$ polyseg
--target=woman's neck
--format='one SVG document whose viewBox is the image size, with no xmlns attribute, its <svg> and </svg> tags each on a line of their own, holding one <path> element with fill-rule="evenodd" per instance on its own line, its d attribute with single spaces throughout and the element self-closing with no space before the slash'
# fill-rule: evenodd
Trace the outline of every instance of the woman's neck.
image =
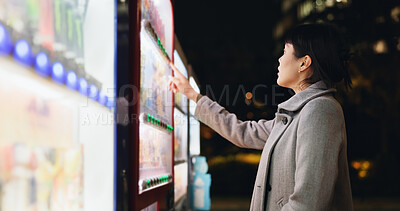
<svg viewBox="0 0 400 211">
<path fill-rule="evenodd" d="M 300 83 L 299 85 L 292 89 L 296 94 L 304 90 L 310 86 L 310 84 L 306 83 Z"/>
</svg>

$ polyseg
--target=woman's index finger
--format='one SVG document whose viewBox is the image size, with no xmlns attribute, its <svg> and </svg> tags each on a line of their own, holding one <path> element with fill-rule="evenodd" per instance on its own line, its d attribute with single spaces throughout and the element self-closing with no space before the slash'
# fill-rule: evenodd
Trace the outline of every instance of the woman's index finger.
<svg viewBox="0 0 400 211">
<path fill-rule="evenodd" d="M 183 75 L 176 67 L 171 61 L 170 64 L 170 65 L 174 73 L 180 76 L 181 77 L 185 77 Z"/>
</svg>

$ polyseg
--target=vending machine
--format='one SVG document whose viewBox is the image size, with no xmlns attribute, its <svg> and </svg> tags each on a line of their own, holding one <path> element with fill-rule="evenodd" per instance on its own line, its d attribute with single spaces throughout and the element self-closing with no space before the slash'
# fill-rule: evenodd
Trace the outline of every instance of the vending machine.
<svg viewBox="0 0 400 211">
<path fill-rule="evenodd" d="M 0 210 L 30 211 L 65 210 L 74 211 L 115 210 L 115 150 L 114 103 L 115 91 L 114 87 L 115 65 L 115 1 L 61 0 L 0 0 L 0 158 Z"/>
<path fill-rule="evenodd" d="M 129 158 L 127 173 L 127 183 L 130 200 L 128 200 L 128 210 L 167 210 L 173 207 L 174 152 L 174 102 L 173 93 L 168 90 L 169 77 L 173 74 L 169 64 L 173 59 L 174 40 L 172 3 L 168 0 L 142 0 L 140 1 L 131 1 L 129 7 L 130 34 L 129 39 L 129 56 L 131 60 L 130 66 L 131 72 L 129 84 L 133 84 L 129 104 L 130 131 L 126 139 Z"/>
<path fill-rule="evenodd" d="M 174 169 L 174 210 L 187 210 L 189 207 L 188 201 L 188 197 L 189 163 L 188 156 L 189 158 L 189 140 L 188 136 L 189 124 L 188 122 L 189 114 L 188 100 L 184 94 L 176 93 L 174 98 L 175 102 L 174 115 L 174 154 L 175 152 L 174 161 L 175 162 Z M 175 46 L 174 55 L 174 64 L 185 77 L 188 78 L 187 61 L 184 54 L 182 49 L 176 36 L 174 42 Z"/>
</svg>

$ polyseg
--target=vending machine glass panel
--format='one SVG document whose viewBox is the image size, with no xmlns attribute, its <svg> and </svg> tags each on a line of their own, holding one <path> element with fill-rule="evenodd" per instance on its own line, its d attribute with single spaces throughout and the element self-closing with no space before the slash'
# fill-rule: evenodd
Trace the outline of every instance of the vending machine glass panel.
<svg viewBox="0 0 400 211">
<path fill-rule="evenodd" d="M 187 193 L 188 183 L 188 162 L 184 162 L 174 166 L 174 180 L 175 184 L 174 189 L 174 201 L 175 203 L 182 199 L 185 195 Z"/>
<path fill-rule="evenodd" d="M 172 137 L 173 135 L 173 97 L 172 92 L 168 91 L 168 80 L 172 73 L 169 63 L 172 50 L 171 44 L 172 32 L 170 36 L 161 18 L 163 14 L 162 3 L 159 1 L 143 0 L 142 3 L 142 16 L 140 34 L 140 106 L 139 116 L 140 118 L 139 129 L 139 194 L 156 188 L 172 181 L 173 167 Z"/>
<path fill-rule="evenodd" d="M 188 100 L 186 96 L 179 92 L 177 92 L 174 97 L 175 97 L 175 106 L 180 108 L 184 113 L 188 113 Z M 188 78 L 188 73 L 182 60 L 179 55 L 178 51 L 176 50 L 174 50 L 174 64 L 181 73 L 187 78 Z"/>
<path fill-rule="evenodd" d="M 83 0 L 78 1 L 58 0 L 27 1 L 23 0 L 0 0 L 0 97 L 4 103 L 0 103 L 0 210 L 69 210 L 73 211 L 92 210 L 114 210 L 114 174 L 114 111 L 113 103 L 114 98 L 115 54 L 115 0 L 106 0 L 98 2 Z M 99 39 L 102 44 L 99 51 Z"/>
<path fill-rule="evenodd" d="M 196 155 L 200 155 L 200 122 L 195 118 L 191 116 L 189 122 L 190 120 L 190 138 L 189 136 L 190 142 L 190 148 L 189 146 L 190 154 L 191 156 Z"/>
<path fill-rule="evenodd" d="M 174 129 L 175 127 L 174 148 L 174 152 L 175 152 L 174 156 L 175 162 L 180 161 L 186 161 L 187 159 L 187 155 L 188 133 L 187 135 L 188 126 L 187 115 L 184 114 L 179 110 L 175 108 L 174 111 L 174 120 L 175 124 Z"/>
</svg>

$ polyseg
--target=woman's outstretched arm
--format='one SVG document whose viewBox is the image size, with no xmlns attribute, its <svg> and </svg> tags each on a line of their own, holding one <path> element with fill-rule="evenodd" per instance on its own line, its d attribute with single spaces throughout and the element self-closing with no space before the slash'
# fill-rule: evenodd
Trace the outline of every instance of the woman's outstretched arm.
<svg viewBox="0 0 400 211">
<path fill-rule="evenodd" d="M 268 138 L 273 126 L 273 120 L 245 121 L 239 120 L 235 114 L 230 113 L 224 108 L 217 103 L 205 96 L 199 97 L 201 95 L 194 90 L 190 85 L 188 81 L 172 63 L 171 66 L 176 76 L 170 79 L 169 88 L 175 92 L 180 92 L 192 100 L 197 103 L 195 115 L 199 120 L 210 127 L 222 136 L 237 146 L 245 148 L 260 149 L 264 147 L 265 143 Z"/>
</svg>

